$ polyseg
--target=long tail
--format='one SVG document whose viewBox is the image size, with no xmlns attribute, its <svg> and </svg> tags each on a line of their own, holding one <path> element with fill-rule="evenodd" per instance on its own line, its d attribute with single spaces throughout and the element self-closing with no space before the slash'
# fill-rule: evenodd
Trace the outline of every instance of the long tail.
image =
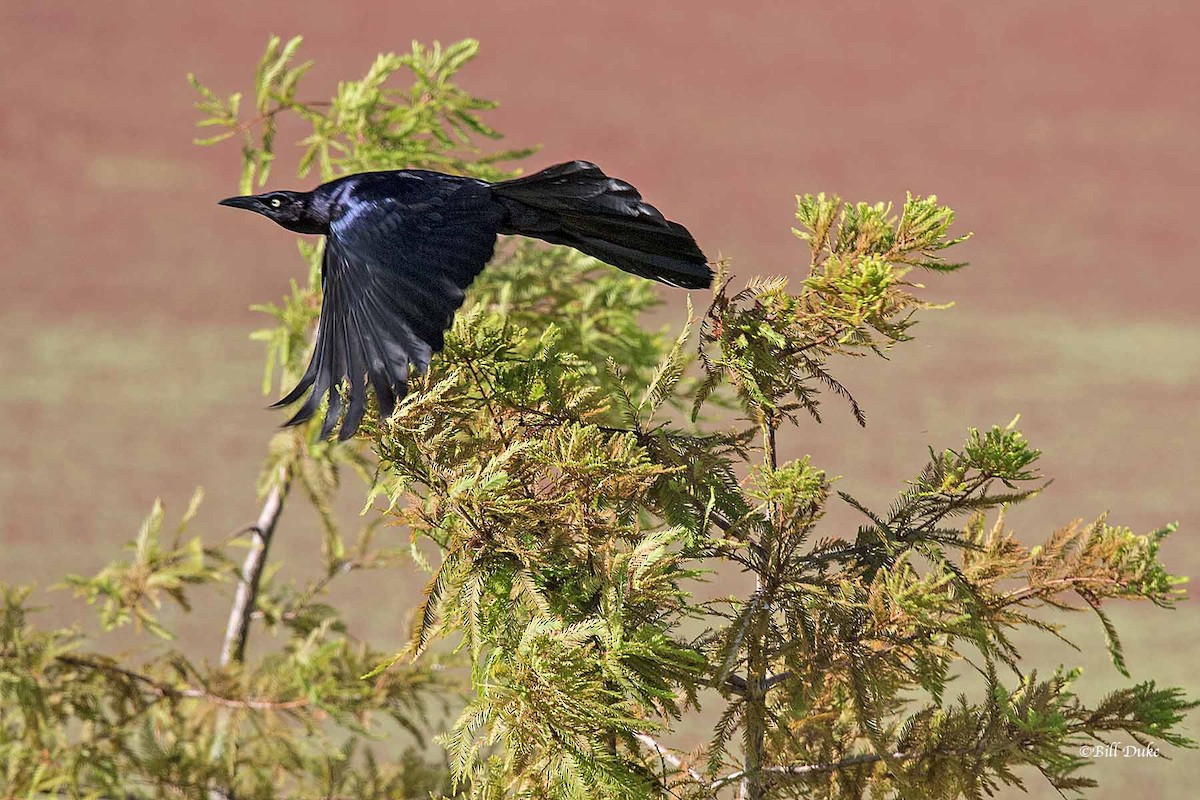
<svg viewBox="0 0 1200 800">
<path fill-rule="evenodd" d="M 529 236 L 553 243 L 567 245 L 630 273 L 675 286 L 692 289 L 707 288 L 712 284 L 713 274 L 702 251 L 686 228 L 665 218 L 656 208 L 644 202 L 636 188 L 626 182 L 607 176 L 595 165 L 581 160 L 554 166 L 529 176 L 492 184 L 493 195 L 508 211 L 500 232 Z"/>
</svg>

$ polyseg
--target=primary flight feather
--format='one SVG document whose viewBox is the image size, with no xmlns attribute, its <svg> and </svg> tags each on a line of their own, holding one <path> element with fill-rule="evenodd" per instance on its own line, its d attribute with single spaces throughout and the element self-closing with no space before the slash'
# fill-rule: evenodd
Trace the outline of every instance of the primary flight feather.
<svg viewBox="0 0 1200 800">
<path fill-rule="evenodd" d="M 513 181 L 492 182 L 423 170 L 404 170 L 354 174 L 324 184 L 309 192 L 280 191 L 225 199 L 219 204 L 254 211 L 295 232 L 326 235 L 322 267 L 323 301 L 312 358 L 297 386 L 274 405 L 287 406 L 312 391 L 287 425 L 304 423 L 316 413 L 324 396 L 330 400 L 321 435 L 327 438 L 341 417 L 340 440 L 349 439 L 359 427 L 365 412 L 367 384 L 373 387 L 382 416 L 388 417 L 406 392 L 410 371 L 425 372 L 464 298 L 464 291 L 492 257 L 497 234 L 518 234 L 569 246 L 628 272 L 674 286 L 696 289 L 710 287 L 713 275 L 700 248 L 685 227 L 667 219 L 626 182 L 608 176 L 592 163 L 574 160 Z M 350 382 L 344 409 L 339 387 L 345 378 Z"/>
</svg>

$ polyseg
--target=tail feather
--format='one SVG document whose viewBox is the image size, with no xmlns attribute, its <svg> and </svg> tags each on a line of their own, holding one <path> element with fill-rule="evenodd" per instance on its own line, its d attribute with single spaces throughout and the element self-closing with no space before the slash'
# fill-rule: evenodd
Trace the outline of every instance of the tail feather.
<svg viewBox="0 0 1200 800">
<path fill-rule="evenodd" d="M 694 289 L 710 287 L 713 274 L 702 251 L 686 228 L 665 218 L 655 207 L 645 202 L 636 188 L 624 181 L 606 175 L 595 165 L 581 160 L 554 166 L 532 175 L 491 185 L 493 194 L 508 211 L 500 232 L 534 237 L 556 244 L 567 245 L 628 272 L 675 286 Z"/>
</svg>

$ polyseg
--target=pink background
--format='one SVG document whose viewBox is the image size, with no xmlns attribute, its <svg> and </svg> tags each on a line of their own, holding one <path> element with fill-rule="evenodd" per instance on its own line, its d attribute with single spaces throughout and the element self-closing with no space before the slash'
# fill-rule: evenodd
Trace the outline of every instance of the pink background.
<svg viewBox="0 0 1200 800">
<path fill-rule="evenodd" d="M 360 76 L 378 51 L 408 49 L 410 40 L 480 38 L 483 53 L 460 77 L 469 90 L 502 103 L 487 121 L 508 134 L 506 146 L 543 145 L 528 167 L 583 157 L 634 183 L 659 207 L 691 228 L 710 255 L 730 256 L 737 274 L 798 274 L 806 256 L 790 232 L 795 193 L 826 191 L 853 200 L 903 200 L 905 191 L 938 194 L 976 235 L 961 251 L 973 266 L 955 276 L 928 276 L 931 298 L 957 300 L 954 310 L 931 314 L 890 363 L 857 363 L 840 372 L 866 408 L 872 424 L 863 432 L 830 403 L 827 426 L 803 426 L 785 445 L 845 478 L 839 487 L 881 504 L 922 464 L 925 444 L 956 445 L 968 427 L 1005 423 L 1017 412 L 1055 484 L 1012 521 L 1032 541 L 1071 519 L 1103 513 L 1142 532 L 1174 519 L 1184 525 L 1165 553 L 1175 571 L 1195 574 L 1200 368 L 1196 210 L 1200 4 L 1163 2 L 849 3 L 664 2 L 346 3 L 275 2 L 198 4 L 10 2 L 0 7 L 0 218 L 4 224 L 0 352 L 0 580 L 53 582 L 65 571 L 89 572 L 114 556 L 158 493 L 176 515 L 196 483 L 209 491 L 198 529 L 215 538 L 251 517 L 254 475 L 276 419 L 260 409 L 260 347 L 245 332 L 264 323 L 247 306 L 278 298 L 301 269 L 290 237 L 214 205 L 236 189 L 237 145 L 196 149 L 189 70 L 222 94 L 247 89 L 268 33 L 306 35 L 302 55 L 317 60 L 302 94 L 323 98 L 337 80 Z M 1172 615 L 1136 608 L 1119 609 L 1134 677 L 1200 689 L 1192 664 L 1200 657 L 1194 613 L 1188 606 Z M 1101 797 L 1176 796 L 1199 774 L 1193 753 L 1172 761 L 1116 759 L 1100 765 Z M 1100 629 L 1081 616 L 1074 627 L 1082 654 L 1029 639 L 1032 656 L 1087 665 L 1086 695 L 1121 683 L 1104 656 Z M 343 598 L 377 600 L 363 622 L 384 641 L 399 639 L 412 588 L 396 590 L 395 611 L 380 611 L 370 573 Z M 317 550 L 313 515 L 297 507 L 283 526 L 298 555 Z M 219 631 L 204 617 L 189 629 L 196 647 L 215 650 Z M 69 621 L 90 613 L 58 594 L 52 616 Z M 660 318 L 678 323 L 683 299 L 672 293 Z M 298 186 L 285 160 L 271 186 Z M 831 525 L 858 524 L 845 510 L 836 510 Z M 1034 797 L 1050 790 L 1031 774 Z"/>
</svg>

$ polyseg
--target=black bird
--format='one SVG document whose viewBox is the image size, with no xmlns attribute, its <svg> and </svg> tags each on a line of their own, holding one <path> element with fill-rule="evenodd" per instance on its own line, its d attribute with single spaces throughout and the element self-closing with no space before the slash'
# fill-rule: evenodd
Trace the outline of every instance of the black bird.
<svg viewBox="0 0 1200 800">
<path fill-rule="evenodd" d="M 353 174 L 321 185 L 309 192 L 280 191 L 225 199 L 219 204 L 254 211 L 297 233 L 326 235 L 322 268 L 323 302 L 312 359 L 297 386 L 272 407 L 288 406 L 312 387 L 312 392 L 286 426 L 310 420 L 325 394 L 330 398 L 321 437 L 328 438 L 344 409 L 338 386 L 349 377 L 348 402 L 339 435 L 342 441 L 354 435 L 365 413 L 367 381 L 374 389 L 381 414 L 387 418 L 406 392 L 410 369 L 425 372 L 464 298 L 464 291 L 492 257 L 497 234 L 519 234 L 571 247 L 628 272 L 674 286 L 693 289 L 710 287 L 713 274 L 691 233 L 645 202 L 633 185 L 608 176 L 592 163 L 576 161 L 554 166 L 530 176 L 495 183 L 422 169 Z"/>
</svg>

